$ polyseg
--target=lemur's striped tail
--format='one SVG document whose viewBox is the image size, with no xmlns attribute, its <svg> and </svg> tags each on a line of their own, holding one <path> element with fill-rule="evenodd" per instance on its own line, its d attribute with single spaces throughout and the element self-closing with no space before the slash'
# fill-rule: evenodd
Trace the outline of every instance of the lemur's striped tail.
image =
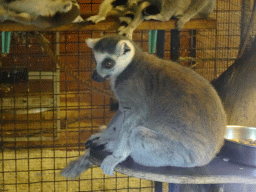
<svg viewBox="0 0 256 192">
<path fill-rule="evenodd" d="M 123 15 L 125 16 L 119 17 L 120 25 L 120 26 L 118 30 L 119 31 L 121 31 L 125 28 L 131 23 L 134 18 L 134 14 L 135 16 L 134 12 L 133 12 L 130 10 L 129 10 Z"/>
</svg>

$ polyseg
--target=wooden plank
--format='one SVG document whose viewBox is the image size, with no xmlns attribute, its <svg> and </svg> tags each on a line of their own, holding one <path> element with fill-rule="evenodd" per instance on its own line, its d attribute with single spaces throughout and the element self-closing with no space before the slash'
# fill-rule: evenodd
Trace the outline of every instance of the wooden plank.
<svg viewBox="0 0 256 192">
<path fill-rule="evenodd" d="M 256 180 L 255 172 L 256 168 L 248 166 L 236 164 L 225 160 L 225 158 L 221 157 L 216 157 L 207 165 L 200 167 L 187 168 L 166 166 L 167 167 L 149 167 L 140 165 L 134 162 L 132 158 L 128 157 L 125 161 L 119 164 L 115 167 L 115 171 L 126 175 L 138 178 L 161 182 L 171 183 L 192 184 L 204 184 L 227 183 L 236 183 L 255 184 Z M 100 166 L 103 160 L 109 153 L 102 151 L 97 150 L 93 151 L 91 148 L 90 153 L 90 158 L 91 162 L 98 166 Z"/>
<path fill-rule="evenodd" d="M 9 21 L 7 21 L 3 22 L 0 26 L 0 31 L 65 31 L 84 30 L 82 31 L 89 30 L 98 30 L 102 31 L 111 30 L 117 30 L 119 26 L 118 17 L 118 16 L 115 12 L 111 12 L 108 17 L 106 21 L 103 21 L 95 25 L 89 24 L 91 23 L 86 22 L 82 25 L 77 23 L 59 27 L 57 28 L 48 28 L 44 29 L 40 28 L 30 25 L 25 25 Z M 166 30 L 175 29 L 176 20 L 174 19 L 170 19 L 172 20 L 164 22 L 158 21 L 145 21 L 140 24 L 137 28 L 139 30 Z M 208 19 L 193 19 L 187 23 L 185 24 L 184 29 L 215 29 L 217 25 L 216 24 L 216 20 L 210 18 Z M 87 13 L 83 15 L 81 16 L 86 19 L 90 16 L 97 14 L 96 12 L 92 13 Z"/>
</svg>

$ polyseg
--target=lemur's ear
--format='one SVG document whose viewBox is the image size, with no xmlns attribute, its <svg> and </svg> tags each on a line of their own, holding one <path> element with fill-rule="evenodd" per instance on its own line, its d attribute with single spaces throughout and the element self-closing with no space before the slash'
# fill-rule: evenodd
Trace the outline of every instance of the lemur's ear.
<svg viewBox="0 0 256 192">
<path fill-rule="evenodd" d="M 101 38 L 87 38 L 85 41 L 88 47 L 92 48 L 92 50 L 95 45 L 100 39 Z"/>
<path fill-rule="evenodd" d="M 116 47 L 116 54 L 118 57 L 123 55 L 130 51 L 131 51 L 132 45 L 129 40 L 122 40 L 119 42 L 118 43 Z"/>
</svg>

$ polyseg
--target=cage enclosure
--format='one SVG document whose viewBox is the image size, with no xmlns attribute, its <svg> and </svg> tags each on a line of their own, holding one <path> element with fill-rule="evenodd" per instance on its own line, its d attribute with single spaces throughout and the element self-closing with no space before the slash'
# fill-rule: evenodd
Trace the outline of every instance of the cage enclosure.
<svg viewBox="0 0 256 192">
<path fill-rule="evenodd" d="M 85 30 L 71 30 L 43 31 L 39 33 L 45 37 L 48 42 L 47 46 L 51 49 L 63 66 L 59 63 L 39 41 L 37 36 L 29 31 L 24 32 L 12 30 L 9 54 L 3 53 L 0 58 L 0 119 L 1 123 L 0 136 L 0 191 L 20 192 L 35 191 L 68 191 L 72 192 L 95 191 L 136 191 L 145 192 L 154 191 L 154 182 L 131 177 L 118 173 L 113 177 L 107 176 L 102 173 L 101 169 L 95 166 L 83 173 L 80 177 L 73 180 L 68 180 L 60 175 L 60 171 L 71 161 L 84 154 L 84 142 L 93 134 L 99 132 L 99 125 L 107 125 L 114 113 L 111 109 L 111 94 L 108 82 L 100 83 L 92 82 L 91 78 L 92 72 L 95 67 L 95 62 L 91 50 L 85 45 L 85 39 L 116 33 L 116 30 L 106 29 L 104 22 L 93 29 Z M 210 81 L 216 78 L 226 70 L 236 59 L 244 32 L 243 20 L 249 19 L 247 14 L 252 12 L 252 1 L 230 0 L 217 0 L 214 12 L 211 16 L 213 22 L 209 26 L 205 20 L 205 27 L 184 29 L 175 35 L 175 29 L 164 30 L 163 37 L 162 54 L 166 60 L 176 59 L 180 64 L 191 68 Z M 150 28 L 144 29 L 139 29 L 134 32 L 133 39 L 144 51 L 150 51 L 149 34 Z M 78 0 L 83 15 L 97 12 L 101 1 Z M 253 35 L 256 30 L 254 25 Z M 88 84 L 94 87 L 88 88 Z M 2 43 L 2 53 L 4 48 Z M 176 38 L 178 34 L 178 42 Z"/>
</svg>

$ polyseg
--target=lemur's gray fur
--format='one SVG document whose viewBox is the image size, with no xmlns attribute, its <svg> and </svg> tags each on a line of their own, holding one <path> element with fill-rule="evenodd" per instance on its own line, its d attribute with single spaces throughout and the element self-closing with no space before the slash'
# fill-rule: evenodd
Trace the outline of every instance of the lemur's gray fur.
<svg viewBox="0 0 256 192">
<path fill-rule="evenodd" d="M 116 165 L 131 156 L 135 162 L 147 166 L 172 166 L 187 167 L 202 166 L 209 163 L 219 151 L 224 141 L 226 122 L 226 115 L 220 99 L 215 90 L 208 81 L 191 69 L 182 66 L 174 62 L 161 59 L 155 56 L 142 51 L 136 44 L 127 38 L 118 35 L 114 35 L 96 39 L 87 39 L 86 43 L 93 51 L 97 65 L 92 77 L 93 80 L 102 81 L 109 78 L 114 93 L 119 102 L 119 109 L 104 132 L 94 135 L 85 143 L 86 147 L 104 145 L 105 149 L 113 154 L 103 160 L 101 167 L 104 174 L 113 175 L 113 171 Z M 88 167 L 88 157 L 88 153 L 75 163 L 73 163 L 61 173 L 67 177 L 75 177 L 83 170 Z M 85 161 L 86 166 L 76 166 L 84 164 L 81 161 Z"/>
<path fill-rule="evenodd" d="M 69 24 L 73 22 L 79 22 L 84 21 L 80 15 L 80 8 L 76 0 L 0 0 L 0 21 L 11 20 L 20 23 L 28 25 L 34 25 L 41 28 L 57 27 L 63 25 Z"/>
<path fill-rule="evenodd" d="M 108 13 L 113 9 L 117 9 L 123 11 L 123 14 L 120 18 L 121 23 L 123 24 L 119 29 L 119 34 L 126 36 L 132 40 L 132 33 L 136 28 L 144 19 L 146 20 L 155 19 L 153 20 L 166 21 L 173 17 L 179 18 L 176 25 L 177 29 L 182 29 L 187 21 L 193 18 L 207 18 L 213 11 L 215 4 L 215 0 L 124 0 L 104 0 L 100 6 L 99 9 L 98 15 L 92 16 L 86 20 L 95 23 L 97 23 L 105 19 Z"/>
</svg>

